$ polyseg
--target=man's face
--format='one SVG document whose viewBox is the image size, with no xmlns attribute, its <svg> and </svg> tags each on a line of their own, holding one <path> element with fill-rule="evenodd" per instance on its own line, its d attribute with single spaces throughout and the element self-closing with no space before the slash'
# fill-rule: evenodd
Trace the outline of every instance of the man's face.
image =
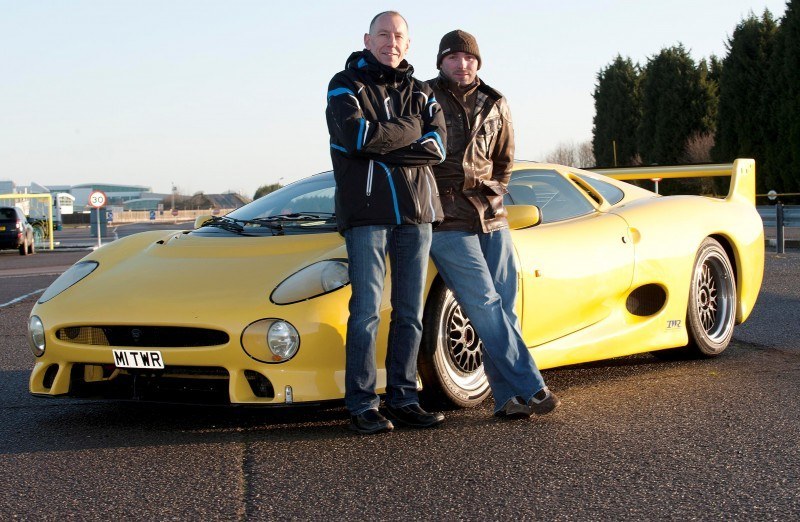
<svg viewBox="0 0 800 522">
<path fill-rule="evenodd" d="M 440 67 L 442 72 L 446 78 L 462 87 L 470 85 L 474 82 L 477 74 L 478 66 L 478 61 L 477 57 L 471 54 L 460 51 L 446 55 L 443 59 Z"/>
<path fill-rule="evenodd" d="M 392 14 L 385 14 L 378 18 L 371 29 L 370 33 L 364 35 L 364 47 L 371 52 L 379 62 L 390 67 L 395 68 L 402 62 L 408 50 L 410 41 L 408 37 L 408 29 L 402 17 Z"/>
</svg>

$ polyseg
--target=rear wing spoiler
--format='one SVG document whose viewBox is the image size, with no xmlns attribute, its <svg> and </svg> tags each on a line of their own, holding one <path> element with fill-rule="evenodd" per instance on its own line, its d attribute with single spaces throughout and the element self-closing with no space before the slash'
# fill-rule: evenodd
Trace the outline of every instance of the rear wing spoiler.
<svg viewBox="0 0 800 522">
<path fill-rule="evenodd" d="M 733 163 L 667 166 L 653 166 L 610 168 L 591 168 L 586 170 L 611 177 L 622 181 L 635 180 L 654 180 L 680 178 L 730 176 L 731 178 L 729 192 L 725 199 L 729 201 L 736 200 L 755 206 L 755 161 L 751 159 L 737 158 Z"/>
</svg>

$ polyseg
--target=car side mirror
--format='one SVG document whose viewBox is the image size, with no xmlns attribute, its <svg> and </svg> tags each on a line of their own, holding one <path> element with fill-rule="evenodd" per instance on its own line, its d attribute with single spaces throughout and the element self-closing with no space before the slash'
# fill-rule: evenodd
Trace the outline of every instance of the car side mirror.
<svg viewBox="0 0 800 522">
<path fill-rule="evenodd" d="M 510 229 L 514 230 L 526 228 L 538 225 L 541 221 L 541 213 L 538 207 L 534 205 L 506 205 L 507 217 Z"/>
<path fill-rule="evenodd" d="M 213 217 L 212 215 L 200 215 L 195 219 L 194 224 L 194 229 L 197 229 L 202 227 L 206 222 L 210 221 Z"/>
</svg>

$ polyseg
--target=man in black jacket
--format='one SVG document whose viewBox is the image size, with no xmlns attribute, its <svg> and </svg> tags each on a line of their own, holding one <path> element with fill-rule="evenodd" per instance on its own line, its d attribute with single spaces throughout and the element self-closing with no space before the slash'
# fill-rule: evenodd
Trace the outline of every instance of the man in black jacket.
<svg viewBox="0 0 800 522">
<path fill-rule="evenodd" d="M 521 335 L 515 308 L 517 285 L 517 269 L 503 199 L 513 166 L 514 140 L 512 121 L 506 100 L 501 94 L 481 81 L 477 74 L 481 61 L 477 40 L 470 34 L 456 29 L 442 38 L 436 61 L 441 74 L 429 82 L 446 118 L 447 132 L 447 159 L 434 168 L 445 215 L 432 240 L 431 254 L 439 272 L 472 323 L 483 344 L 483 365 L 495 399 L 495 413 L 502 417 L 517 418 L 550 412 L 561 403 L 547 387 Z"/>
<path fill-rule="evenodd" d="M 350 300 L 346 342 L 345 403 L 351 415 L 350 429 L 367 434 L 393 430 L 393 423 L 414 427 L 429 427 L 441 423 L 444 415 L 425 412 L 419 405 L 416 387 L 416 362 L 422 331 L 423 295 L 433 223 L 441 220 L 443 216 L 431 167 L 444 160 L 444 120 L 439 106 L 427 85 L 413 78 L 413 68 L 404 60 L 409 44 L 407 23 L 398 12 L 388 11 L 375 16 L 364 39 L 365 50 L 352 53 L 346 63 L 346 69 L 334 76 L 329 85 L 326 115 L 336 187 L 335 203 L 338 228 L 346 240 L 352 296 Z M 378 411 L 375 351 L 388 253 L 391 265 L 391 317 L 386 358 L 386 409 L 389 421 Z"/>
</svg>

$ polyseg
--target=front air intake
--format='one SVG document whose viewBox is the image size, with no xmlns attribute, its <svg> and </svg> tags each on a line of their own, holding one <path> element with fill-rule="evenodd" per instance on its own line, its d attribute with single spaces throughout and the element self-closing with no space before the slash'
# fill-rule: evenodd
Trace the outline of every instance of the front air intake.
<svg viewBox="0 0 800 522">
<path fill-rule="evenodd" d="M 105 326 L 77 326 L 58 329 L 56 335 L 59 340 L 79 344 L 107 346 L 165 348 L 197 347 L 225 345 L 229 342 L 229 335 L 222 331 L 202 328 L 182 327 L 109 325 Z"/>
</svg>

